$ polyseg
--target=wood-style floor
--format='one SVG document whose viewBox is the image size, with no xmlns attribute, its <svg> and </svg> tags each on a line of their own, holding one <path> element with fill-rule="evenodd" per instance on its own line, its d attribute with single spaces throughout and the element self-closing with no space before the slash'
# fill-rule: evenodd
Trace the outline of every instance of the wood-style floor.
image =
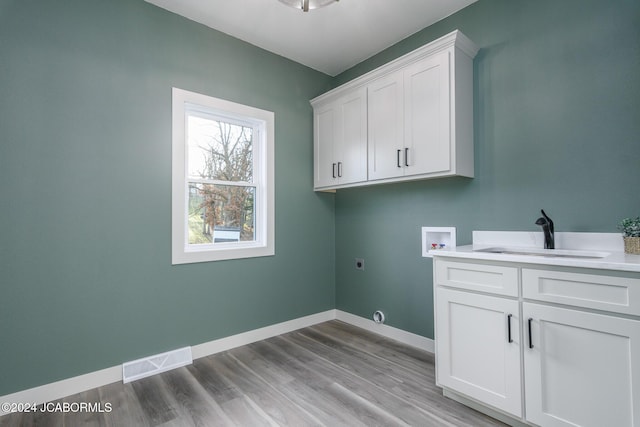
<svg viewBox="0 0 640 427">
<path fill-rule="evenodd" d="M 111 412 L 93 413 L 16 413 L 0 417 L 0 426 L 263 426 L 491 426 L 504 425 L 499 422 L 442 396 L 441 390 L 435 386 L 433 355 L 338 321 L 331 321 L 196 360 L 192 365 L 126 384 L 115 383 L 62 399 L 65 403 L 110 403 Z"/>
</svg>

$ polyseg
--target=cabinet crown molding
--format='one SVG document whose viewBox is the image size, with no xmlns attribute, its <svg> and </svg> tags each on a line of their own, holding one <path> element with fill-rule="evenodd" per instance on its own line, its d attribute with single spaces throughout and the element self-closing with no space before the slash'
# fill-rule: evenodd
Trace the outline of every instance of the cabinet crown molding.
<svg viewBox="0 0 640 427">
<path fill-rule="evenodd" d="M 358 87 L 367 85 L 372 81 L 386 74 L 393 72 L 413 63 L 425 57 L 446 49 L 453 47 L 460 49 L 463 53 L 472 59 L 477 55 L 479 48 L 466 36 L 459 30 L 455 30 L 447 34 L 385 64 L 319 96 L 312 99 L 310 102 L 314 107 L 341 95 L 345 90 L 354 89 Z"/>
</svg>

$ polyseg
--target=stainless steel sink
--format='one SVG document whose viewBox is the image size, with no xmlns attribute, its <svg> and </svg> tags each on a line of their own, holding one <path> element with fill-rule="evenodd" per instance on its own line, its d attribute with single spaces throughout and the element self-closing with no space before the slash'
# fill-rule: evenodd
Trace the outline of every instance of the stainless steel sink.
<svg viewBox="0 0 640 427">
<path fill-rule="evenodd" d="M 565 258 L 597 259 L 604 258 L 610 254 L 606 252 L 575 250 L 549 249 L 519 248 L 495 247 L 488 247 L 490 248 L 474 249 L 474 252 L 479 252 L 511 255 L 534 256 L 554 258 L 560 257 Z"/>
</svg>

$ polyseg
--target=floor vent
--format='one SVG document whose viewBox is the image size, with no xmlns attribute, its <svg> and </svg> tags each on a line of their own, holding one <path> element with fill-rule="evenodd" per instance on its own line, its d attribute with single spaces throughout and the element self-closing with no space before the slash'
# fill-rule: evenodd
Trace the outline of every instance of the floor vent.
<svg viewBox="0 0 640 427">
<path fill-rule="evenodd" d="M 133 381 L 190 364 L 192 363 L 192 356 L 191 347 L 186 347 L 168 352 L 128 362 L 123 364 L 123 383 L 127 383 Z"/>
</svg>

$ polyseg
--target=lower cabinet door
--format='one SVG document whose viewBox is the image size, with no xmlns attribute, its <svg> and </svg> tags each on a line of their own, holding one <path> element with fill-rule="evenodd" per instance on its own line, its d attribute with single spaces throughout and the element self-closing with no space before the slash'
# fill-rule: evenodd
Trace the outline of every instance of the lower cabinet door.
<svg viewBox="0 0 640 427">
<path fill-rule="evenodd" d="M 489 296 L 443 288 L 436 288 L 436 365 L 438 384 L 480 401 L 518 417 L 522 416 L 521 387 L 520 332 L 519 306 L 517 301 L 505 298 Z"/>
<path fill-rule="evenodd" d="M 526 420 L 541 426 L 640 426 L 640 321 L 531 303 L 523 303 L 524 342 L 525 396 Z"/>
</svg>

